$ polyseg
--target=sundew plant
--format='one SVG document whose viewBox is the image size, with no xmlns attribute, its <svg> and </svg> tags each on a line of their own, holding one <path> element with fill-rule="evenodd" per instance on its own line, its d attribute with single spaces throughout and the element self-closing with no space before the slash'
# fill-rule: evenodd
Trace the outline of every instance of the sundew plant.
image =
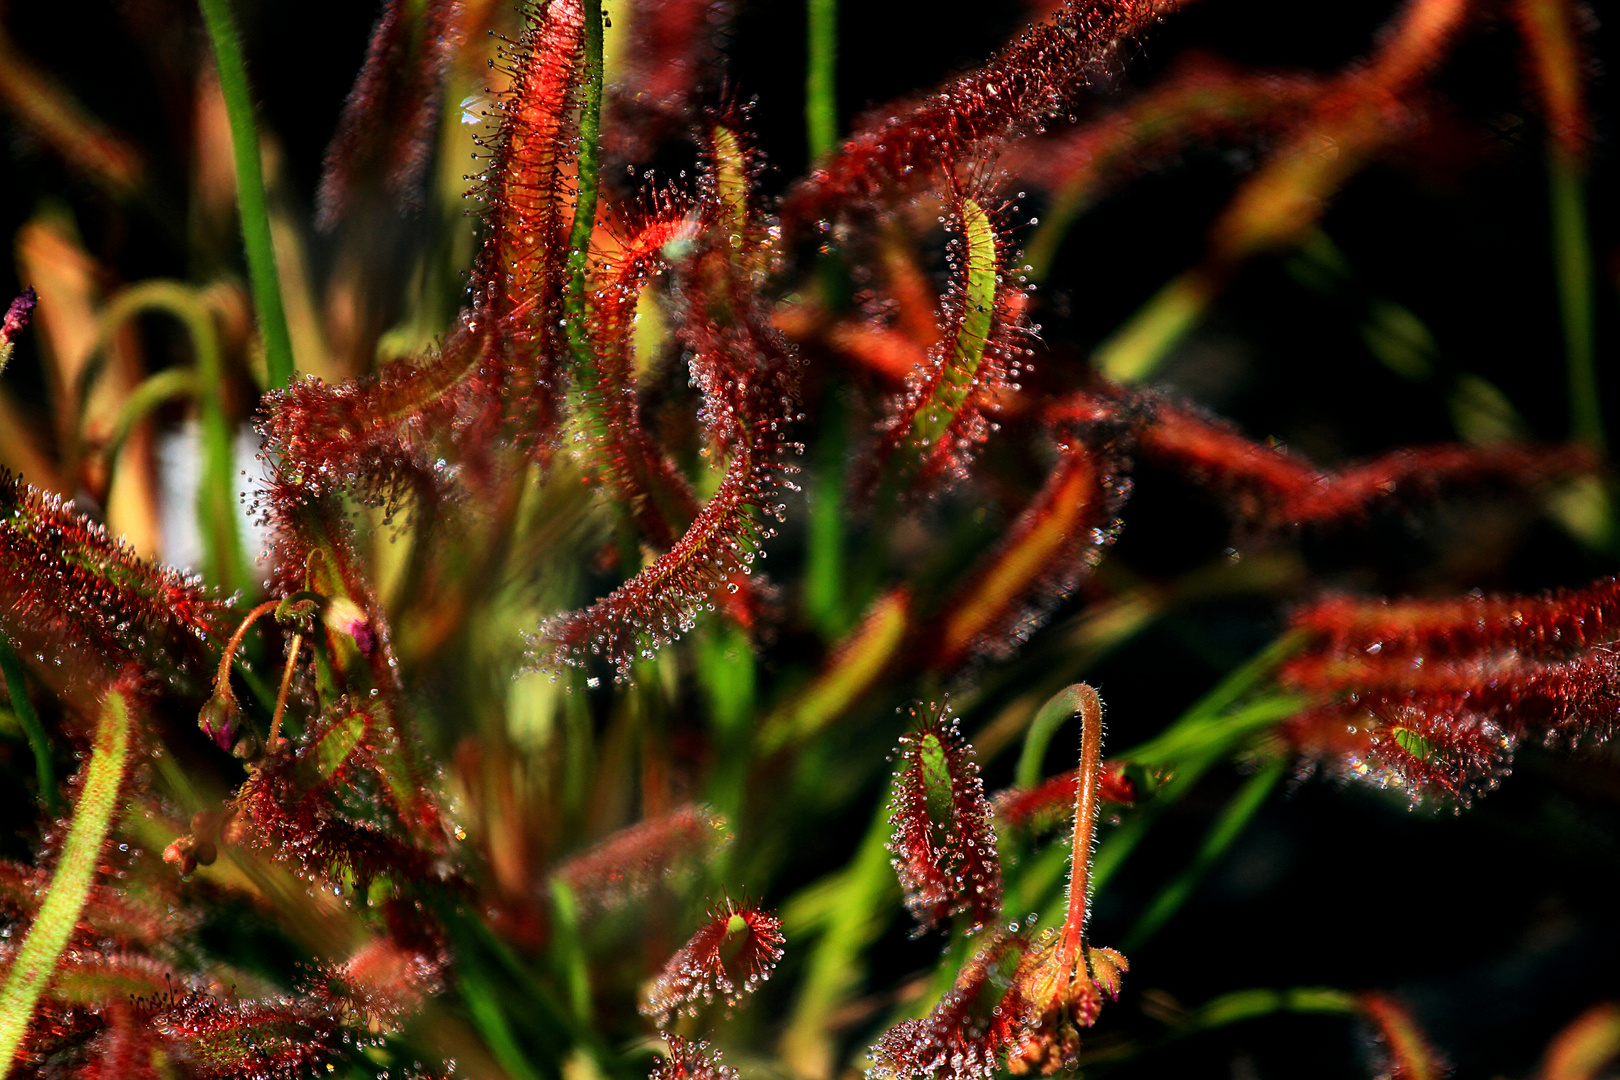
<svg viewBox="0 0 1620 1080">
<path fill-rule="evenodd" d="M 1009 1074 L 1598 1079 L 1620 1069 L 1620 758 L 1620 512 L 1605 448 L 1620 261 L 1601 22 L 1575 0 L 1437 0 L 1285 6 L 1260 0 L 1036 0 L 963 6 L 667 0 L 390 0 L 370 6 L 128 0 L 116 5 L 14 5 L 0 14 L 12 302 L 0 337 L 0 1076 L 111 1078 L 457 1077 L 529 1080 L 983 1080 Z"/>
</svg>

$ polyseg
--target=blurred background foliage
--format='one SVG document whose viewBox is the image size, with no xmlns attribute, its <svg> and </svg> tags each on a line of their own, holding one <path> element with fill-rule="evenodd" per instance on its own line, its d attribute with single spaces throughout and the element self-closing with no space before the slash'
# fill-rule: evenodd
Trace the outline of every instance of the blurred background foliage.
<svg viewBox="0 0 1620 1080">
<path fill-rule="evenodd" d="M 522 507 L 518 543 L 492 560 L 441 552 L 425 576 L 410 521 L 373 521 L 366 534 L 418 716 L 487 893 L 495 943 L 477 946 L 445 1001 L 352 1070 L 448 1046 L 471 1074 L 614 1076 L 646 1064 L 634 995 L 722 892 L 759 896 L 783 916 L 788 956 L 751 1005 L 706 1025 L 746 1077 L 844 1075 L 888 1022 L 928 1007 L 964 955 L 960 937 L 913 939 L 886 851 L 885 791 L 906 702 L 950 697 L 994 790 L 1073 767 L 1074 730 L 1025 741 L 1040 703 L 1082 677 L 1109 703 L 1107 755 L 1164 771 L 1171 779 L 1102 832 L 1094 933 L 1132 958 L 1125 995 L 1086 1042 L 1087 1075 L 1364 1076 L 1377 1066 L 1347 993 L 1378 988 L 1402 999 L 1462 1076 L 1531 1076 L 1556 1032 L 1617 989 L 1620 763 L 1613 748 L 1521 749 L 1513 776 L 1462 814 L 1298 766 L 1267 734 L 1288 709 L 1263 666 L 1290 604 L 1327 588 L 1419 596 L 1576 585 L 1613 572 L 1620 549 L 1606 492 L 1589 484 L 1541 502 L 1471 499 L 1380 508 L 1363 525 L 1277 538 L 1236 534 L 1216 499 L 1188 477 L 1139 466 L 1123 532 L 1093 577 L 1010 657 L 946 672 L 905 665 L 851 697 L 815 680 L 889 586 L 940 595 L 1039 485 L 1041 464 L 991 440 L 977 483 L 899 521 L 862 519 L 840 496 L 882 400 L 871 372 L 824 340 L 806 338 L 804 489 L 768 554 L 781 617 L 754 634 L 718 617 L 616 686 L 521 672 L 522 634 L 614 581 L 614 519 L 566 459 Z M 1038 260 L 1036 391 L 1090 360 L 1156 382 L 1329 467 L 1413 442 L 1599 439 L 1620 384 L 1602 362 L 1614 354 L 1620 238 L 1616 217 L 1611 27 L 1591 15 L 1579 79 L 1593 125 L 1560 162 L 1508 6 L 1480 3 L 1450 53 L 1382 110 L 1366 146 L 1326 123 L 1281 125 L 1287 86 L 1229 122 L 1153 148 L 1149 95 L 1202 63 L 1329 80 L 1377 48 L 1393 4 L 1205 0 L 1170 18 L 1073 119 L 1123 138 L 1122 165 L 1104 174 L 1006 184 L 1013 235 Z M 0 385 L 0 464 L 100 515 L 139 550 L 256 596 L 255 537 L 202 539 L 193 491 L 219 481 L 218 438 L 234 445 L 234 472 L 255 473 L 250 421 L 264 377 L 236 224 L 229 134 L 198 14 L 185 0 L 124 0 L 115 4 L 9 4 L 0 19 L 0 232 L 12 239 L 0 295 L 36 287 L 41 308 Z M 377 14 L 370 2 L 237 4 L 263 137 L 272 227 L 298 371 L 335 381 L 420 350 L 451 325 L 474 244 L 466 190 L 498 33 L 517 32 L 506 3 L 469 0 L 419 204 L 365 181 L 332 231 L 314 228 L 320 166 Z M 843 7 L 836 30 L 839 126 L 979 62 L 1042 7 L 989 0 L 968 10 L 886 0 Z M 724 20 L 710 92 L 750 100 L 767 196 L 806 172 L 804 12 L 798 4 L 739 2 Z M 555 866 L 619 829 L 691 802 L 711 806 L 730 835 L 631 904 L 579 913 L 549 883 Z M 223 869 L 186 886 L 210 901 L 202 938 L 232 968 L 283 985 L 327 946 L 297 928 L 307 904 L 227 899 Z M 1251 245 L 1216 228 L 1298 137 L 1344 173 L 1304 192 L 1311 219 Z M 1060 918 L 1064 843 L 1052 835 L 1007 837 L 1008 918 Z M 0 714 L 0 855 L 25 861 L 38 841 L 33 768 L 20 725 Z M 690 424 L 695 398 L 653 311 L 641 322 L 642 400 L 662 424 Z M 241 774 L 179 715 L 162 736 L 189 779 L 158 779 L 182 821 L 190 789 L 223 792 Z M 1594 335 L 1601 396 L 1571 393 L 1568 327 Z M 675 180 L 697 167 L 692 141 L 677 127 L 647 161 Z M 1570 300 L 1572 244 L 1589 257 L 1590 311 Z M 572 1016 L 563 1039 L 526 1004 L 543 998 Z M 1554 229 L 1571 197 L 1588 216 L 1575 239 Z M 943 240 L 924 244 L 923 271 L 940 287 Z"/>
</svg>

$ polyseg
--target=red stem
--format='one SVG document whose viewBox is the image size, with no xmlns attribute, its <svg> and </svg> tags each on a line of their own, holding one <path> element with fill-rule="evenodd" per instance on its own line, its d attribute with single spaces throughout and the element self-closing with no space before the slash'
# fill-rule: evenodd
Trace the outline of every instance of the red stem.
<svg viewBox="0 0 1620 1080">
<path fill-rule="evenodd" d="M 287 703 L 292 679 L 303 639 L 301 634 L 295 634 L 289 648 L 279 689 L 271 724 L 269 740 L 266 745 L 269 752 L 274 753 Z"/>
<path fill-rule="evenodd" d="M 1081 749 L 1078 773 L 1068 912 L 1063 928 L 1062 955 L 1065 966 L 1072 967 L 1083 954 L 1086 927 L 1089 911 L 1091 858 L 1099 801 L 1101 759 L 1102 703 L 1096 691 L 1087 684 L 1080 684 L 1076 689 L 1081 727 Z"/>
<path fill-rule="evenodd" d="M 249 628 L 259 617 L 277 608 L 280 604 L 280 600 L 268 600 L 252 609 L 233 634 L 225 646 L 215 680 L 215 693 L 234 701 L 235 697 L 229 681 L 230 667 L 235 653 Z"/>
</svg>

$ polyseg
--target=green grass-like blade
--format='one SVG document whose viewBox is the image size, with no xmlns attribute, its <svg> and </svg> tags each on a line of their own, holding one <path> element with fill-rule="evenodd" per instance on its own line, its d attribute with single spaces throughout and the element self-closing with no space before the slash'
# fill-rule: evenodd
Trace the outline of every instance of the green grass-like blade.
<svg viewBox="0 0 1620 1080">
<path fill-rule="evenodd" d="M 818 161 L 832 151 L 837 141 L 837 110 L 836 77 L 838 33 L 838 0 L 807 0 L 807 63 L 805 111 L 809 154 L 812 162 Z"/>
<path fill-rule="evenodd" d="M 1593 271 L 1583 178 L 1579 164 L 1566 152 L 1555 146 L 1549 155 L 1549 178 L 1554 262 L 1565 341 L 1572 437 L 1601 451 L 1606 441 L 1595 352 Z"/>
<path fill-rule="evenodd" d="M 277 271 L 251 94 L 243 55 L 228 0 L 199 0 L 206 28 L 215 55 L 222 93 L 231 130 L 238 189 L 239 214 L 254 303 L 265 350 L 268 379 L 271 389 L 289 385 L 294 373 L 292 346 Z"/>
<path fill-rule="evenodd" d="M 196 373 L 163 372 L 143 382 L 127 402 L 112 446 L 120 446 L 142 410 L 149 410 L 174 393 L 190 391 L 196 395 L 201 428 L 202 474 L 197 496 L 199 520 L 209 578 L 227 591 L 253 589 L 253 566 L 243 547 L 234 482 L 233 432 L 224 408 L 226 378 L 213 317 L 196 288 L 177 281 L 155 279 L 139 283 L 119 293 L 109 305 L 98 330 L 98 341 L 106 344 L 126 321 L 146 312 L 161 312 L 173 317 L 187 330 L 196 361 Z"/>
<path fill-rule="evenodd" d="M 62 801 L 55 776 L 50 740 L 27 695 L 24 669 L 11 643 L 4 635 L 0 633 L 0 669 L 13 711 L 23 729 L 35 759 L 36 776 L 42 796 L 52 816 L 62 813 Z"/>
<path fill-rule="evenodd" d="M 1162 889 L 1123 940 L 1121 947 L 1129 954 L 1155 934 L 1179 911 L 1208 872 L 1231 847 L 1265 802 L 1286 771 L 1285 763 L 1279 760 L 1269 764 L 1246 783 L 1233 798 L 1221 816 L 1211 828 L 1192 860 Z"/>
<path fill-rule="evenodd" d="M 0 1062 L 8 1075 L 37 1005 L 50 982 L 62 952 L 83 910 L 117 806 L 117 797 L 129 756 L 131 721 L 129 706 L 123 693 L 113 689 L 104 699 L 97 721 L 95 741 L 82 792 L 49 889 L 0 991 Z"/>
</svg>

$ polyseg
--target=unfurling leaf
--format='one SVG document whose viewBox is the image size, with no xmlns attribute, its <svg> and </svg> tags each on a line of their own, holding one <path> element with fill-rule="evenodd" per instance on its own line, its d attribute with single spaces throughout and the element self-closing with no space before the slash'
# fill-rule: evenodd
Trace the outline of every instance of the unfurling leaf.
<svg viewBox="0 0 1620 1080">
<path fill-rule="evenodd" d="M 986 799 L 975 756 L 947 707 L 929 706 L 912 712 L 920 719 L 916 729 L 901 739 L 891 810 L 895 830 L 888 846 L 912 916 L 919 922 L 918 934 L 958 915 L 967 914 L 970 931 L 977 931 L 999 916 L 1002 894 L 1001 871 L 990 805 Z"/>
<path fill-rule="evenodd" d="M 652 984 L 640 1009 L 664 1030 L 677 1012 L 695 1013 L 699 1003 L 710 1003 L 718 995 L 732 1006 L 769 976 L 783 954 L 781 924 L 776 916 L 745 901 L 740 905 L 727 898 L 684 946 L 673 955 Z"/>
<path fill-rule="evenodd" d="M 959 973 L 954 984 L 926 1018 L 905 1020 L 888 1030 L 868 1053 L 874 1063 L 867 1076 L 895 1080 L 990 1080 L 1000 1068 L 1005 1055 L 1026 1041 L 1037 1018 L 1016 975 L 1029 941 L 1021 936 L 1012 935 L 991 939 Z"/>
</svg>

